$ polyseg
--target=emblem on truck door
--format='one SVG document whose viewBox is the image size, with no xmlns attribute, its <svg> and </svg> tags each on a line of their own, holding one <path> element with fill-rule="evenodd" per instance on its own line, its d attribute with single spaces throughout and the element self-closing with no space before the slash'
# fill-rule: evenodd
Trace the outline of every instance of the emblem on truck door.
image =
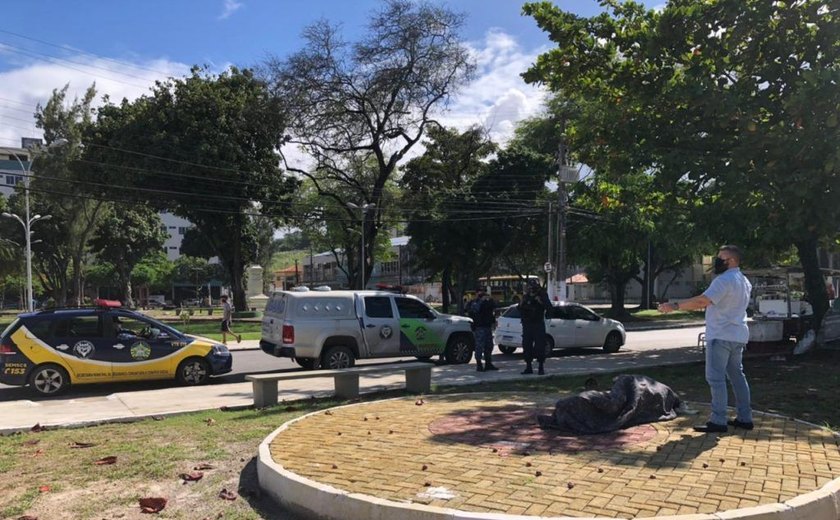
<svg viewBox="0 0 840 520">
<path fill-rule="evenodd" d="M 391 337 L 393 333 L 393 331 L 391 327 L 387 325 L 385 325 L 381 327 L 380 332 L 380 337 L 384 339 L 387 339 Z"/>
</svg>

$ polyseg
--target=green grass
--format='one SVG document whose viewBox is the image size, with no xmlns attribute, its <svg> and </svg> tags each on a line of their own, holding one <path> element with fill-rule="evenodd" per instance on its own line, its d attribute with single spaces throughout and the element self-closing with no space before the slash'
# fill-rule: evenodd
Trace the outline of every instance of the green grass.
<svg viewBox="0 0 840 520">
<path fill-rule="evenodd" d="M 220 331 L 220 321 L 192 321 L 188 324 L 176 323 L 169 323 L 171 326 L 184 333 L 201 336 L 220 341 L 222 338 Z M 237 322 L 235 321 L 232 326 L 232 330 L 237 334 L 241 335 L 243 340 L 259 340 L 261 336 L 261 324 L 258 322 Z"/>
<path fill-rule="evenodd" d="M 692 320 L 703 320 L 705 315 L 703 311 L 676 311 L 665 314 L 661 313 L 657 310 L 653 309 L 642 310 L 631 313 L 631 316 L 637 321 L 669 321 Z"/>
<path fill-rule="evenodd" d="M 127 510 L 136 508 L 136 498 L 151 494 L 178 496 L 165 510 L 167 518 L 277 518 L 274 504 L 254 499 L 225 502 L 217 499 L 220 488 L 237 489 L 241 482 L 252 482 L 253 458 L 260 442 L 279 425 L 299 415 L 343 403 L 334 399 L 308 399 L 261 410 L 248 409 L 233 411 L 212 410 L 126 424 L 119 423 L 76 429 L 62 429 L 0 437 L 0 469 L 4 476 L 4 493 L 0 493 L 0 511 L 4 517 L 16 517 L 26 513 L 49 517 L 40 507 L 42 494 L 37 492 L 39 485 L 50 485 L 54 494 L 66 488 L 66 511 L 73 511 L 76 518 L 124 517 Z M 840 425 L 840 409 L 835 402 L 840 389 L 840 353 L 820 351 L 788 362 L 759 358 L 746 358 L 745 369 L 751 386 L 754 409 L 783 414 L 836 430 Z M 581 391 L 589 373 L 578 376 L 560 376 L 466 386 L 439 386 L 432 393 L 443 394 L 478 392 L 544 392 L 554 395 Z M 709 392 L 702 364 L 632 370 L 667 384 L 688 401 L 709 402 Z M 177 475 L 191 470 L 199 462 L 211 463 L 216 468 L 205 472 L 205 479 L 184 492 Z M 118 462 L 111 466 L 94 466 L 93 461 L 110 455 L 117 456 Z M 610 388 L 612 375 L 596 375 L 599 390 Z M 400 390 L 362 397 L 367 401 L 405 394 Z M 70 448 L 74 441 L 95 443 L 94 447 L 83 449 Z M 112 491 L 102 493 L 103 485 Z"/>
</svg>

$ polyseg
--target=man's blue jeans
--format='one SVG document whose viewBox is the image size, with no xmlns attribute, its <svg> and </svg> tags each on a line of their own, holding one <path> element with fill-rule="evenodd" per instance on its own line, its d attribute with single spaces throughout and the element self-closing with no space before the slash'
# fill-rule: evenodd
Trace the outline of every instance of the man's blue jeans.
<svg viewBox="0 0 840 520">
<path fill-rule="evenodd" d="M 717 339 L 713 339 L 706 343 L 706 368 L 705 375 L 711 391 L 711 411 L 710 422 L 721 425 L 727 425 L 727 414 L 728 394 L 726 382 L 728 378 L 733 389 L 736 403 L 736 420 L 747 423 L 752 422 L 751 399 L 749 386 L 743 372 L 742 360 L 745 344 Z"/>
</svg>

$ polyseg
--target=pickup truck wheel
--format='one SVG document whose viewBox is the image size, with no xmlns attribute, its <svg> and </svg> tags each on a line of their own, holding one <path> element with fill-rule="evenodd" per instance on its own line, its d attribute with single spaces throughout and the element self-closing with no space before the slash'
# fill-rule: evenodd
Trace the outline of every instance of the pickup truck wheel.
<svg viewBox="0 0 840 520">
<path fill-rule="evenodd" d="M 516 351 L 516 347 L 509 346 L 499 345 L 499 350 L 504 354 L 512 354 Z"/>
<path fill-rule="evenodd" d="M 355 358 L 352 351 L 348 348 L 343 346 L 335 346 L 328 349 L 323 356 L 321 366 L 326 369 L 341 369 L 354 367 L 355 362 Z"/>
<path fill-rule="evenodd" d="M 298 365 L 307 370 L 314 370 L 318 368 L 320 364 L 320 360 L 316 358 L 295 358 L 295 361 Z"/>
<path fill-rule="evenodd" d="M 464 364 L 469 362 L 472 358 L 474 347 L 474 341 L 470 336 L 464 335 L 453 335 L 449 340 L 444 354 L 447 363 L 452 364 Z"/>
<path fill-rule="evenodd" d="M 603 346 L 603 350 L 608 353 L 613 353 L 618 352 L 621 346 L 621 336 L 619 332 L 613 331 L 608 334 L 606 338 Z"/>
</svg>

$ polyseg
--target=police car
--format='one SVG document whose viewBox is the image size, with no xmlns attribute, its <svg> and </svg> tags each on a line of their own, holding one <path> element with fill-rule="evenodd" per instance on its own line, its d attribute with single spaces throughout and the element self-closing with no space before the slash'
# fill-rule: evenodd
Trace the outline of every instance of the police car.
<svg viewBox="0 0 840 520">
<path fill-rule="evenodd" d="M 63 392 L 71 385 L 93 383 L 172 379 L 183 385 L 199 385 L 207 382 L 211 376 L 227 373 L 232 370 L 232 356 L 226 346 L 212 340 L 184 334 L 145 315 L 120 308 L 119 302 L 97 300 L 94 308 L 53 309 L 19 315 L 0 336 L 0 383 L 19 386 L 28 385 L 40 395 L 51 396 Z"/>
</svg>

